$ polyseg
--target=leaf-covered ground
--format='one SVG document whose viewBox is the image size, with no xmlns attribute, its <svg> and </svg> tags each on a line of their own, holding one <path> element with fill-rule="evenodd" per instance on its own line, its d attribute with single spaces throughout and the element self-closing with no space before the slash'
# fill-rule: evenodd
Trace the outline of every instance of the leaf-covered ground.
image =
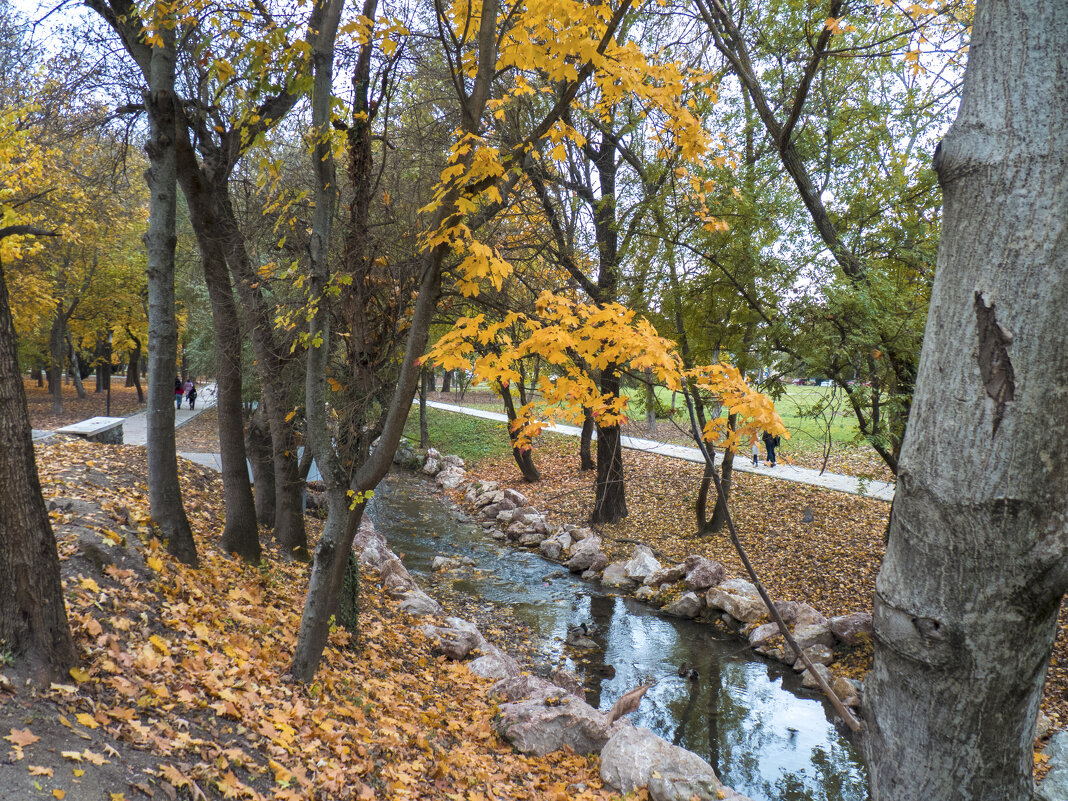
<svg viewBox="0 0 1068 801">
<path fill-rule="evenodd" d="M 561 754 L 539 759 L 518 755 L 492 732 L 495 705 L 484 698 L 488 682 L 433 654 L 414 624 L 368 580 L 364 587 L 359 650 L 352 650 L 348 632 L 335 630 L 314 684 L 307 687 L 286 680 L 303 600 L 308 566 L 270 558 L 256 569 L 217 551 L 222 519 L 221 486 L 217 474 L 182 461 L 182 486 L 203 564 L 196 571 L 175 563 L 150 535 L 143 449 L 59 440 L 38 448 L 38 462 L 46 495 L 60 506 L 52 514 L 60 549 L 69 614 L 81 660 L 70 678 L 40 695 L 21 685 L 0 693 L 0 726 L 7 758 L 0 761 L 0 787 L 20 798 L 123 801 L 136 798 L 367 799 L 597 799 L 614 797 L 601 789 L 597 760 Z"/>
</svg>

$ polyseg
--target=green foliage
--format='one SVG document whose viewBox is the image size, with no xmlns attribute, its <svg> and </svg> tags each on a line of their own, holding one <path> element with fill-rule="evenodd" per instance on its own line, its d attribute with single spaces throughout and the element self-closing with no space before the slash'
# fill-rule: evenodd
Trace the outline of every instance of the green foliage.
<svg viewBox="0 0 1068 801">
<path fill-rule="evenodd" d="M 483 458 L 508 454 L 511 449 L 506 424 L 431 408 L 427 408 L 427 417 L 431 445 L 444 454 L 454 454 L 460 456 L 466 463 L 475 462 Z M 418 408 L 414 406 L 406 422 L 405 436 L 417 443 L 419 439 Z"/>
</svg>

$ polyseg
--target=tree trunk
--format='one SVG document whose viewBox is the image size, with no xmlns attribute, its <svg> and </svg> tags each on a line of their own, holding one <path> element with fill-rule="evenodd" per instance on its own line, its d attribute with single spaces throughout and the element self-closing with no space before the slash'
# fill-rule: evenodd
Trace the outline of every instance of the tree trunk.
<svg viewBox="0 0 1068 801">
<path fill-rule="evenodd" d="M 140 364 L 142 356 L 142 347 L 140 339 L 136 337 L 127 328 L 127 332 L 135 344 L 135 348 L 130 352 L 125 386 L 135 386 L 137 392 L 139 404 L 144 403 L 144 394 L 140 378 Z"/>
<path fill-rule="evenodd" d="M 84 400 L 89 397 L 85 389 L 82 381 L 81 368 L 81 364 L 69 333 L 67 331 L 66 338 L 70 362 L 71 373 L 76 390 L 77 397 Z"/>
<path fill-rule="evenodd" d="M 60 307 L 57 302 L 57 309 L 50 328 L 49 347 L 49 366 L 48 371 L 49 387 L 52 397 L 52 414 L 63 414 L 62 383 L 63 371 L 67 361 L 65 349 L 65 318 Z"/>
<path fill-rule="evenodd" d="M 77 656 L 67 620 L 56 545 L 35 462 L 30 423 L 18 359 L 17 343 L 3 268 L 0 264 L 0 439 L 5 445 L 0 450 L 0 482 L 5 488 L 0 504 L 0 640 L 40 686 L 47 687 L 51 681 L 65 681 L 68 669 L 76 663 Z"/>
<path fill-rule="evenodd" d="M 276 507 L 274 465 L 272 455 L 273 451 L 270 435 L 270 430 L 261 405 L 257 405 L 250 418 L 246 430 L 245 448 L 252 467 L 256 519 L 260 525 L 271 527 L 275 525 Z"/>
<path fill-rule="evenodd" d="M 443 394 L 451 391 L 452 378 L 453 370 L 446 370 L 443 375 L 441 389 Z"/>
<path fill-rule="evenodd" d="M 876 655 L 874 669 L 865 686 L 870 732 L 867 745 L 873 801 L 1030 800 L 1032 793 L 1032 743 L 1044 679 L 1057 628 L 1059 603 L 1068 584 L 1068 448 L 1068 418 L 1062 413 L 1068 362 L 1068 280 L 1068 6 L 1060 0 L 980 0 L 977 6 L 960 111 L 934 158 L 944 195 L 944 223 L 915 393 L 902 450 L 886 555 L 877 582 L 874 613 Z"/>
<path fill-rule="evenodd" d="M 35 365 L 31 373 L 31 380 L 35 381 L 37 387 L 40 388 L 44 386 L 44 371 L 40 360 L 35 361 Z"/>
<path fill-rule="evenodd" d="M 523 480 L 528 483 L 533 483 L 540 480 L 540 474 L 533 461 L 531 447 L 520 449 L 515 446 L 516 436 L 512 426 L 517 419 L 517 415 L 510 388 L 498 383 L 498 389 L 503 401 L 508 421 L 509 436 L 512 443 L 512 449 L 513 457 L 521 473 Z"/>
<path fill-rule="evenodd" d="M 148 488 L 151 514 L 170 553 L 186 564 L 196 565 L 198 560 L 190 527 L 183 507 L 176 460 L 173 378 L 176 367 L 178 331 L 175 315 L 175 222 L 177 191 L 176 177 L 174 88 L 175 60 L 174 30 L 164 26 L 158 36 L 163 42 L 152 48 L 149 88 L 144 97 L 150 123 L 150 135 L 146 147 L 150 162 L 146 177 L 150 192 L 150 221 L 146 237 L 149 306 L 148 437 Z"/>
<path fill-rule="evenodd" d="M 419 447 L 426 450 L 429 446 L 429 438 L 426 405 L 426 399 L 429 381 L 429 376 L 432 376 L 432 372 L 428 367 L 424 367 L 421 373 L 421 378 L 419 388 L 419 422 L 420 440 Z"/>
<path fill-rule="evenodd" d="M 427 391 L 432 392 L 437 392 L 437 384 L 436 373 L 431 367 L 428 371 L 427 382 Z"/>
<path fill-rule="evenodd" d="M 225 505 L 225 522 L 220 544 L 228 552 L 237 554 L 250 563 L 258 563 L 261 555 L 257 510 L 249 477 L 244 434 L 244 414 L 242 404 L 242 343 L 238 312 L 216 221 L 220 213 L 213 206 L 213 193 L 198 165 L 184 129 L 179 131 L 178 154 L 178 174 L 200 253 L 211 306 L 215 343 L 217 386 L 217 420 Z"/>
<path fill-rule="evenodd" d="M 584 417 L 580 437 L 579 449 L 580 453 L 580 471 L 593 470 L 596 466 L 592 456 L 592 436 L 594 429 L 594 421 L 590 409 L 584 407 L 583 412 Z"/>
<path fill-rule="evenodd" d="M 651 368 L 646 368 L 644 372 L 645 379 L 646 405 L 646 429 L 650 432 L 655 432 L 657 428 L 656 409 L 657 411 L 657 399 L 653 382 L 653 374 Z"/>
<path fill-rule="evenodd" d="M 110 363 L 105 364 L 105 353 L 107 349 L 107 341 L 102 336 L 98 335 L 96 341 L 94 353 L 95 373 L 95 393 L 101 393 L 106 392 L 105 375 L 110 369 Z"/>
<path fill-rule="evenodd" d="M 594 509 L 591 515 L 591 525 L 616 523 L 628 515 L 625 498 L 625 489 L 621 439 L 621 432 L 618 425 L 604 426 L 597 424 L 597 451 L 595 495 Z M 603 394 L 618 396 L 620 383 L 619 376 L 613 370 L 606 370 L 601 376 L 601 390 Z"/>
</svg>

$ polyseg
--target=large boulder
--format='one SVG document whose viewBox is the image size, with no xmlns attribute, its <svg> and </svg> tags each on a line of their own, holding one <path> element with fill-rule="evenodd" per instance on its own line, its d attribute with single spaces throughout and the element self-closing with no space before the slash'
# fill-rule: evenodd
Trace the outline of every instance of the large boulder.
<svg viewBox="0 0 1068 801">
<path fill-rule="evenodd" d="M 539 549 L 542 554 L 548 558 L 555 560 L 559 560 L 563 554 L 567 552 L 572 543 L 572 537 L 565 531 L 559 531 L 541 542 Z"/>
<path fill-rule="evenodd" d="M 826 617 L 813 607 L 806 603 L 799 603 L 796 611 L 794 623 L 797 625 L 806 625 L 823 624 L 828 622 Z"/>
<path fill-rule="evenodd" d="M 690 556 L 686 563 L 688 569 L 685 578 L 685 584 L 691 591 L 704 591 L 723 582 L 727 576 L 727 569 L 719 563 L 700 556 Z"/>
<path fill-rule="evenodd" d="M 767 613 L 767 609 L 757 593 L 754 585 L 739 579 L 732 579 L 721 583 L 708 591 L 705 597 L 708 608 L 722 610 L 737 620 L 747 623 L 753 623 L 760 619 Z"/>
<path fill-rule="evenodd" d="M 442 458 L 442 462 L 446 465 L 457 467 L 457 468 L 464 469 L 465 465 L 463 459 L 457 455 L 447 455 Z"/>
<path fill-rule="evenodd" d="M 585 538 L 573 546 L 570 559 L 565 564 L 571 572 L 580 573 L 591 568 L 595 561 L 597 556 L 601 554 L 601 542 L 600 537 L 593 535 Z"/>
<path fill-rule="evenodd" d="M 850 646 L 857 646 L 871 638 L 873 632 L 872 615 L 866 612 L 857 612 L 850 614 L 831 618 L 829 622 L 830 630 L 839 641 Z"/>
<path fill-rule="evenodd" d="M 781 642 L 781 633 L 778 624 L 774 621 L 759 626 L 753 629 L 749 634 L 748 639 L 750 646 L 756 649 L 765 646 L 775 645 Z"/>
<path fill-rule="evenodd" d="M 485 653 L 476 659 L 466 663 L 470 672 L 483 678 L 504 679 L 520 675 L 520 667 L 516 660 L 496 647 L 488 644 L 484 649 Z"/>
<path fill-rule="evenodd" d="M 646 578 L 661 569 L 661 565 L 647 546 L 637 544 L 633 549 L 631 557 L 624 565 L 626 577 L 640 584 L 644 582 Z"/>
<path fill-rule="evenodd" d="M 545 534 L 532 528 L 521 533 L 517 541 L 519 545 L 527 547 L 539 547 L 541 542 L 545 538 Z"/>
<path fill-rule="evenodd" d="M 672 616 L 691 619 L 696 617 L 701 612 L 703 605 L 700 597 L 696 594 L 692 592 L 687 592 L 662 608 L 664 613 Z"/>
<path fill-rule="evenodd" d="M 463 468 L 450 464 L 446 464 L 436 475 L 435 480 L 440 487 L 447 490 L 455 489 L 461 485 L 466 478 L 466 474 Z"/>
<path fill-rule="evenodd" d="M 664 584 L 671 583 L 682 580 L 687 572 L 687 568 L 685 564 L 681 563 L 671 567 L 662 568 L 647 577 L 644 582 L 647 586 L 658 587 Z"/>
<path fill-rule="evenodd" d="M 442 468 L 441 453 L 432 447 L 427 450 L 425 461 L 422 468 L 422 472 L 432 476 L 437 474 Z"/>
<path fill-rule="evenodd" d="M 505 499 L 509 500 L 516 507 L 524 507 L 529 505 L 528 499 L 520 492 L 511 488 L 507 488 L 503 490 Z"/>
<path fill-rule="evenodd" d="M 560 688 L 559 695 L 503 704 L 496 727 L 499 734 L 510 742 L 519 752 L 543 756 L 566 747 L 578 754 L 598 753 L 609 740 L 610 728 L 606 715 Z"/>
<path fill-rule="evenodd" d="M 689 801 L 694 796 L 705 801 L 729 797 L 709 764 L 696 754 L 671 744 L 647 729 L 633 726 L 620 726 L 612 735 L 601 751 L 601 778 L 608 785 L 623 793 L 630 793 L 642 787 L 649 787 L 650 796 L 658 801 Z"/>
<path fill-rule="evenodd" d="M 450 617 L 445 619 L 445 625 L 440 627 L 427 624 L 421 627 L 421 630 L 433 644 L 433 650 L 444 654 L 447 658 L 457 661 L 461 661 L 474 651 L 488 648 L 488 643 L 475 625 L 461 618 Z"/>
<path fill-rule="evenodd" d="M 492 686 L 491 693 L 500 697 L 506 702 L 511 703 L 529 699 L 544 699 L 552 697 L 561 697 L 567 695 L 567 691 L 543 678 L 529 675 L 521 675 L 501 679 Z"/>
<path fill-rule="evenodd" d="M 422 616 L 434 614 L 440 614 L 443 610 L 439 603 L 424 592 L 415 588 L 405 593 L 399 605 L 400 610 L 409 614 L 417 616 Z"/>
<path fill-rule="evenodd" d="M 637 585 L 635 581 L 628 577 L 627 572 L 627 563 L 620 562 L 611 563 L 605 567 L 601 580 L 602 584 L 607 587 L 625 589 L 631 589 Z"/>
<path fill-rule="evenodd" d="M 819 674 L 826 683 L 830 685 L 834 678 L 830 671 L 825 665 L 819 664 L 814 664 L 812 671 L 806 669 L 801 675 L 803 687 L 811 689 L 818 689 L 821 685 L 814 674 Z"/>
</svg>

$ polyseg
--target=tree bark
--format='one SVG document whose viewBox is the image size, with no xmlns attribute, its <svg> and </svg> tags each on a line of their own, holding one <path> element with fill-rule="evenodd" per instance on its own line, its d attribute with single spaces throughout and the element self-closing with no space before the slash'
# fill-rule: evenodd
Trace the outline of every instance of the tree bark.
<svg viewBox="0 0 1068 801">
<path fill-rule="evenodd" d="M 65 331 L 66 319 L 62 312 L 61 301 L 57 301 L 57 306 L 50 330 L 49 343 L 49 362 L 48 371 L 49 389 L 52 396 L 52 414 L 63 414 L 62 383 L 63 371 L 67 361 L 65 350 Z"/>
<path fill-rule="evenodd" d="M 68 669 L 76 663 L 77 657 L 66 614 L 56 544 L 42 492 L 35 461 L 29 418 L 18 358 L 17 342 L 3 269 L 0 264 L 0 441 L 6 444 L 0 450 L 0 481 L 5 488 L 0 503 L 0 639 L 40 687 L 64 679 Z"/>
<path fill-rule="evenodd" d="M 453 370 L 446 370 L 443 374 L 441 387 L 441 391 L 443 394 L 451 391 L 452 378 Z"/>
<path fill-rule="evenodd" d="M 626 506 L 624 472 L 622 456 L 621 433 L 619 425 L 603 426 L 597 423 L 597 469 L 594 506 L 590 521 L 594 525 L 615 523 L 626 517 L 628 513 Z M 601 380 L 601 390 L 603 394 L 617 396 L 619 392 L 619 376 L 613 372 L 605 370 Z"/>
<path fill-rule="evenodd" d="M 584 407 L 583 412 L 583 423 L 580 434 L 579 453 L 580 451 L 580 470 L 584 471 L 595 469 L 596 464 L 592 456 L 592 436 L 594 429 L 594 421 L 590 409 Z"/>
<path fill-rule="evenodd" d="M 249 477 L 244 434 L 242 363 L 242 343 L 238 311 L 216 221 L 220 213 L 213 205 L 213 194 L 210 186 L 211 176 L 205 175 L 198 165 L 186 131 L 183 126 L 178 132 L 177 158 L 179 179 L 200 253 L 211 306 L 215 343 L 217 390 L 217 419 L 225 508 L 225 521 L 220 543 L 225 551 L 237 554 L 250 563 L 257 564 L 261 556 L 257 510 Z"/>
<path fill-rule="evenodd" d="M 140 378 L 140 363 L 142 356 L 142 344 L 140 339 L 135 336 L 127 328 L 127 334 L 135 343 L 134 349 L 130 352 L 125 386 L 135 386 L 137 392 L 139 404 L 144 403 L 144 393 Z"/>
<path fill-rule="evenodd" d="M 429 446 L 429 438 L 426 405 L 429 377 L 433 373 L 425 366 L 421 373 L 421 378 L 419 388 L 419 420 L 420 442 L 419 447 L 426 450 Z"/>
<path fill-rule="evenodd" d="M 867 745 L 873 801 L 993 799 L 1019 801 L 1032 798 L 1032 741 L 1044 679 L 1057 628 L 1058 608 L 1068 583 L 1068 449 L 1068 418 L 1062 413 L 1068 362 L 1068 280 L 1068 6 L 1060 0 L 979 0 L 959 114 L 934 157 L 944 196 L 944 224 L 914 399 L 904 441 L 886 556 L 877 581 L 874 613 L 876 655 L 873 673 L 865 684 L 870 734 Z M 946 465 L 946 448 L 952 448 L 952 466 Z"/>
<path fill-rule="evenodd" d="M 78 399 L 84 399 L 88 398 L 88 394 L 85 389 L 83 384 L 81 372 L 81 365 L 69 331 L 65 334 L 68 349 L 71 373 Z"/>
<path fill-rule="evenodd" d="M 251 415 L 247 425 L 245 444 L 246 452 L 252 467 L 256 519 L 261 526 L 274 527 L 276 511 L 274 465 L 269 425 L 266 420 L 262 405 L 258 405 Z"/>
<path fill-rule="evenodd" d="M 159 35 L 163 42 L 152 48 L 148 89 L 144 98 L 150 124 L 150 133 L 146 148 L 150 163 L 146 176 L 150 191 L 150 227 L 144 238 L 146 246 L 149 306 L 148 437 L 148 481 L 150 512 L 170 553 L 186 564 L 196 565 L 198 561 L 190 526 L 183 507 L 178 475 L 175 439 L 175 414 L 173 386 L 177 357 L 178 331 L 175 314 L 175 224 L 177 189 L 176 175 L 174 86 L 175 80 L 175 33 L 164 24 Z"/>
<path fill-rule="evenodd" d="M 515 445 L 516 436 L 512 426 L 517 419 L 517 415 L 510 388 L 498 383 L 498 389 L 503 402 L 508 420 L 508 431 L 512 446 L 513 457 L 525 482 L 534 483 L 540 480 L 540 474 L 534 463 L 532 450 L 529 446 L 521 449 Z"/>
</svg>

